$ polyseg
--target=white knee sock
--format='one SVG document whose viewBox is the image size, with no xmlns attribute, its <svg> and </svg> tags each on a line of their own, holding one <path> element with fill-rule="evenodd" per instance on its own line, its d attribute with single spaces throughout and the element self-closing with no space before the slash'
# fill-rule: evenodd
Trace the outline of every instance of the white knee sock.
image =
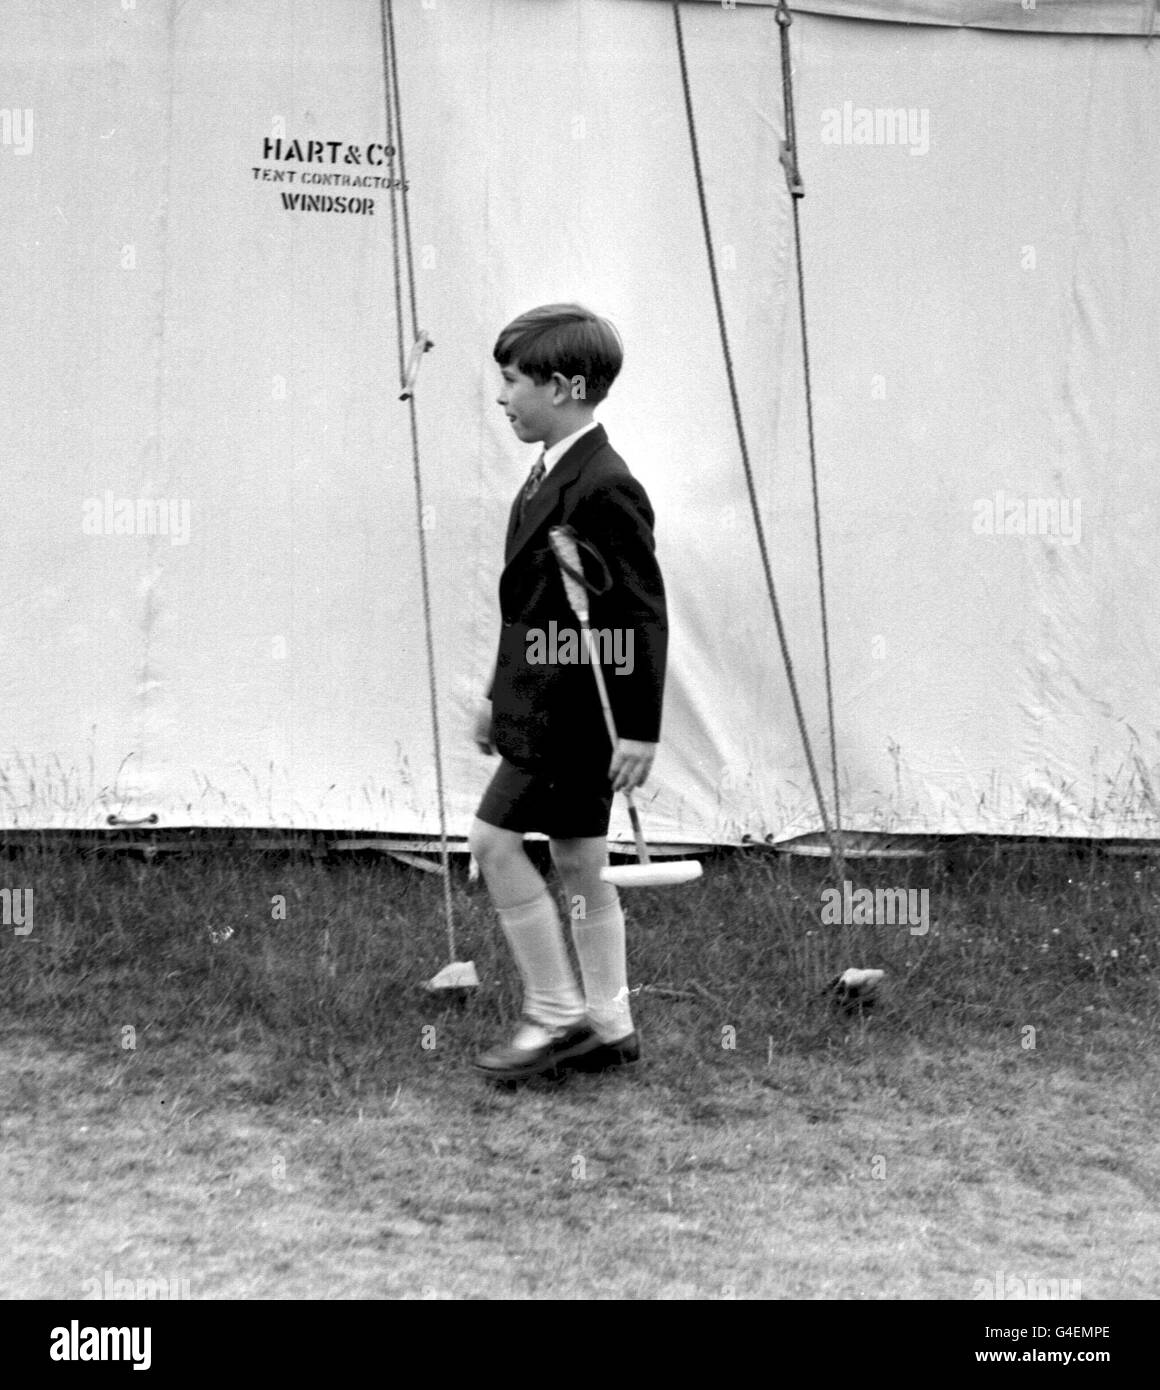
<svg viewBox="0 0 1160 1390">
<path fill-rule="evenodd" d="M 533 1018 L 549 1028 L 564 1027 L 576 1022 L 584 1016 L 584 1003 L 571 968 L 556 906 L 546 887 L 541 894 L 527 903 L 498 911 L 500 922 L 517 963 L 524 985 L 524 1010 Z"/>
<path fill-rule="evenodd" d="M 627 979 L 625 924 L 618 897 L 609 904 L 572 920 L 572 934 L 580 964 L 586 998 L 587 1013 L 595 1030 L 605 1042 L 618 1041 L 634 1030 L 629 1003 Z"/>
</svg>

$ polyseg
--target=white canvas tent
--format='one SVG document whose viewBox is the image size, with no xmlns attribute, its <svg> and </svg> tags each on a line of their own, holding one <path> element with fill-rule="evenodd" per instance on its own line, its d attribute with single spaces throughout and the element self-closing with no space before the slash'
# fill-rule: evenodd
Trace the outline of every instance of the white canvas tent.
<svg viewBox="0 0 1160 1390">
<path fill-rule="evenodd" d="M 379 0 L 195 0 L 109 5 L 3 0 L 0 34 L 0 267 L 5 596 L 0 623 L 3 827 L 85 828 L 155 817 L 158 827 L 268 826 L 431 834 L 438 819 L 409 408 L 400 401 L 395 291 L 390 190 L 320 176 L 384 177 L 387 128 Z M 842 824 L 864 831 L 1156 836 L 1160 445 L 1160 44 L 1148 41 L 1154 6 L 1113 0 L 881 0 L 797 5 L 791 32 L 803 247 Z M 613 317 L 628 344 L 625 370 L 599 417 L 654 499 L 673 630 L 663 746 L 646 814 L 654 836 L 675 843 L 794 837 L 820 828 L 758 560 L 704 244 L 671 6 L 658 0 L 393 0 L 417 317 L 436 345 L 423 359 L 415 399 L 448 830 L 463 835 L 489 771 L 466 727 L 493 654 L 500 541 L 507 506 L 530 461 L 497 407 L 490 348 L 502 323 L 534 303 L 575 298 Z M 785 127 L 774 7 L 686 2 L 681 18 L 713 246 L 743 422 L 810 739 L 829 788 L 825 685 L 791 210 L 779 153 Z M 289 210 L 285 195 L 374 200 L 356 210 Z"/>
</svg>

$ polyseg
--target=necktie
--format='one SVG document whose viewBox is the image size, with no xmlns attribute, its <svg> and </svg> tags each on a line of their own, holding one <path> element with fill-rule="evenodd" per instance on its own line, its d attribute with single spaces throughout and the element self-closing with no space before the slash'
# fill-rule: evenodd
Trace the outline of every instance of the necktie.
<svg viewBox="0 0 1160 1390">
<path fill-rule="evenodd" d="M 520 495 L 517 525 L 522 522 L 529 503 L 541 485 L 546 473 L 546 467 L 543 453 L 532 467 Z"/>
</svg>

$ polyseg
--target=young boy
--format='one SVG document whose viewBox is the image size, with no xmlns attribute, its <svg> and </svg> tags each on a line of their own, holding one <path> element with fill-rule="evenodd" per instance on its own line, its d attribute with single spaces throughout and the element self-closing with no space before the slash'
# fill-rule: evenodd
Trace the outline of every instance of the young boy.
<svg viewBox="0 0 1160 1390">
<path fill-rule="evenodd" d="M 540 444 L 543 450 L 511 508 L 499 594 L 503 622 L 493 680 L 476 716 L 475 739 L 482 751 L 503 756 L 474 820 L 470 842 L 524 983 L 523 1019 L 511 1041 L 481 1054 L 475 1066 L 494 1080 L 520 1080 L 567 1065 L 596 1071 L 636 1061 L 640 1051 L 628 1001 L 624 921 L 616 890 L 599 876 L 607 861 L 607 831 L 614 792 L 643 786 L 651 769 L 659 737 L 667 641 L 664 586 L 654 553 L 653 512 L 648 498 L 593 417 L 623 364 L 622 342 L 610 322 L 575 304 L 552 304 L 524 313 L 501 331 L 493 352 L 504 382 L 497 398 L 520 442 Z M 602 559 L 605 572 L 590 584 L 590 628 L 611 635 L 599 644 L 618 740 L 611 746 L 592 669 L 577 657 L 582 641 L 549 540 L 550 528 L 567 524 Z M 544 832 L 566 894 L 584 992 L 573 977 L 556 902 L 523 849 L 524 835 Z M 604 664 L 610 650 L 624 658 L 610 667 Z M 543 660 L 545 649 L 571 659 Z M 544 648 L 554 622 L 557 642 Z"/>
</svg>

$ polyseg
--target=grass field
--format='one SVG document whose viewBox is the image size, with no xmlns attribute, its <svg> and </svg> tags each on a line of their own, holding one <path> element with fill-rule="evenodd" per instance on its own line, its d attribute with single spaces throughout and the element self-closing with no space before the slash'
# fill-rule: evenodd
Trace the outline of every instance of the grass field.
<svg viewBox="0 0 1160 1390">
<path fill-rule="evenodd" d="M 484 986 L 464 1002 L 425 996 L 418 985 L 446 961 L 439 879 L 382 859 L 177 855 L 146 862 L 44 849 L 6 859 L 7 909 L 32 889 L 32 931 L 6 919 L 0 963 L 0 1204 L 5 1212 L 0 1297 L 77 1299 L 98 1291 L 212 1298 L 722 1298 L 773 1297 L 970 1299 L 1042 1278 L 1093 1299 L 1160 1295 L 1160 1166 L 1157 1090 L 1160 871 L 1150 861 L 1058 847 L 948 850 L 932 860 L 850 864 L 853 884 L 929 890 L 929 930 L 821 924 L 829 865 L 751 850 L 710 859 L 698 885 L 630 895 L 630 983 L 647 1058 L 635 1072 L 495 1090 L 471 1073 L 472 1054 L 510 1030 L 519 1008 L 515 980 L 482 888 L 454 873 L 460 957 L 474 958 Z M 873 1014 L 842 1018 L 818 994 L 827 978 L 844 965 L 883 966 L 889 988 Z"/>
</svg>

